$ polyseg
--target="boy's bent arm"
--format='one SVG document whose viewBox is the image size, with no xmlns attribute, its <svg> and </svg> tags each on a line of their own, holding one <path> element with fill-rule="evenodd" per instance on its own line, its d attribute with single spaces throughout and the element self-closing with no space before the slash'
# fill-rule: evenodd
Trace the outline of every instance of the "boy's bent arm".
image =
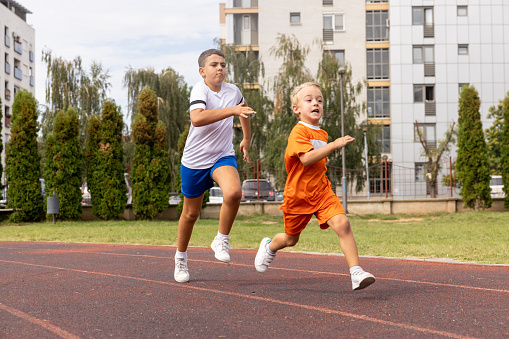
<svg viewBox="0 0 509 339">
<path fill-rule="evenodd" d="M 308 166 L 313 164 L 325 158 L 333 152 L 333 151 L 338 150 L 344 147 L 349 143 L 356 139 L 347 135 L 346 137 L 339 138 L 332 142 L 320 148 L 312 150 L 303 154 L 299 156 L 300 161 L 304 166 Z"/>
<path fill-rule="evenodd" d="M 249 115 L 257 113 L 253 109 L 243 104 L 240 104 L 236 106 L 229 107 L 213 110 L 205 110 L 201 108 L 198 108 L 190 112 L 191 123 L 196 127 L 205 126 L 216 122 L 232 116 L 237 116 L 247 118 Z"/>
</svg>

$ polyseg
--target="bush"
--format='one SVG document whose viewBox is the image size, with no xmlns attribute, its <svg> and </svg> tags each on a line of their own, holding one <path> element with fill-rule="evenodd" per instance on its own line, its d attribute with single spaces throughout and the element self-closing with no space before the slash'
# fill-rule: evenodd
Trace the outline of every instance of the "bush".
<svg viewBox="0 0 509 339">
<path fill-rule="evenodd" d="M 15 97 L 13 105 L 11 121 L 11 137 L 6 149 L 6 177 L 8 184 L 8 208 L 20 209 L 11 214 L 10 220 L 14 222 L 39 221 L 41 219 L 43 211 L 43 200 L 41 192 L 41 184 L 39 180 L 41 175 L 40 163 L 41 159 L 38 149 L 37 140 L 37 136 L 39 129 L 37 120 L 38 116 L 37 106 L 37 102 L 31 93 L 25 90 L 21 89 Z"/>
</svg>

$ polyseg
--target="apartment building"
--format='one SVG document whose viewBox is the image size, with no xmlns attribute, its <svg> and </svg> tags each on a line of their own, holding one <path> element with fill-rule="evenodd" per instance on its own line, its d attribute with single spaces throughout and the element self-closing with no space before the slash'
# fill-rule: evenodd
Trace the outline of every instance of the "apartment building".
<svg viewBox="0 0 509 339">
<path fill-rule="evenodd" d="M 220 6 L 221 40 L 227 44 L 236 44 L 240 50 L 250 48 L 258 53 L 265 66 L 265 81 L 278 73 L 280 61 L 270 56 L 270 49 L 275 43 L 278 34 L 296 35 L 302 45 L 312 47 L 307 59 L 307 65 L 312 74 L 316 74 L 322 51 L 315 41 L 321 41 L 327 50 L 334 52 L 340 61 L 351 63 L 354 81 L 366 81 L 367 87 L 362 99 L 367 103 L 367 121 L 380 125 L 381 154 L 388 164 L 387 173 L 371 180 L 370 191 L 372 195 L 382 194 L 381 185 L 372 184 L 387 177 L 390 182 L 389 194 L 395 198 L 428 197 L 431 190 L 425 180 L 423 151 L 415 127 L 417 121 L 429 145 L 433 145 L 443 138 L 451 123 L 458 120 L 458 98 L 461 87 L 465 84 L 474 85 L 479 92 L 484 129 L 493 123 L 487 119 L 489 107 L 497 104 L 509 90 L 509 2 L 502 0 L 452 0 L 448 1 L 426 0 L 364 0 L 358 1 L 336 0 L 229 0 Z M 451 158 L 455 159 L 456 151 L 452 146 Z"/>
<path fill-rule="evenodd" d="M 2 138 L 4 145 L 9 141 L 12 109 L 14 98 L 19 89 L 24 89 L 35 95 L 35 32 L 33 27 L 26 23 L 26 15 L 32 13 L 20 3 L 12 0 L 0 0 L 0 28 L 3 33 L 3 41 L 0 45 L 0 92 L 2 103 Z M 5 147 L 2 156 L 2 163 L 5 164 Z"/>
</svg>

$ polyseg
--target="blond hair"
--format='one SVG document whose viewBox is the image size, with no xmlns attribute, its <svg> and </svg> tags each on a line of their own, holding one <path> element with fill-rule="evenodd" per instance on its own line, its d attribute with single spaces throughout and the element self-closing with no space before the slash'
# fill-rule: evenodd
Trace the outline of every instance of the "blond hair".
<svg viewBox="0 0 509 339">
<path fill-rule="evenodd" d="M 292 106 L 298 106 L 299 98 L 298 93 L 303 89 L 307 87 L 315 87 L 321 91 L 321 87 L 318 83 L 314 82 L 307 82 L 295 87 L 292 91 L 290 95 L 291 102 Z M 299 117 L 298 115 L 294 113 L 294 114 L 298 119 Z"/>
</svg>

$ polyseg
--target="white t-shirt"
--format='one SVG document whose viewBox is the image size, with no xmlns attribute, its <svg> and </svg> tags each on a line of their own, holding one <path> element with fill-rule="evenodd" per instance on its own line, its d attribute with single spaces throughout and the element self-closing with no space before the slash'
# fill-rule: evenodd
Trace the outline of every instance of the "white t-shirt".
<svg viewBox="0 0 509 339">
<path fill-rule="evenodd" d="M 193 169 L 206 169 L 212 167 L 220 158 L 231 155 L 235 155 L 233 144 L 233 116 L 205 126 L 196 127 L 191 124 L 183 155 L 181 162 L 185 167 Z M 214 92 L 208 87 L 204 81 L 201 81 L 193 87 L 190 97 L 190 111 L 200 108 L 207 110 L 214 110 L 228 107 L 232 107 L 244 102 L 244 99 L 239 89 L 235 85 L 223 82 L 219 93 Z"/>
</svg>

